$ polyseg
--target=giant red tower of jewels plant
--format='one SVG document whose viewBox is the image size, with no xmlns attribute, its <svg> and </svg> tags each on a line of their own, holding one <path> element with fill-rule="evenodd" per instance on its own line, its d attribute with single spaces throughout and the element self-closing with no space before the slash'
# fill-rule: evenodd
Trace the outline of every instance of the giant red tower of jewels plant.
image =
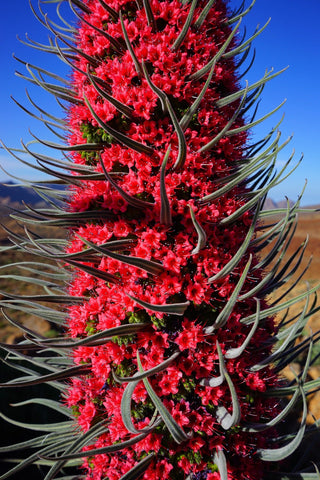
<svg viewBox="0 0 320 480">
<path fill-rule="evenodd" d="M 53 479 L 65 465 L 79 465 L 79 475 L 58 477 L 116 480 L 261 480 L 264 475 L 289 467 L 273 465 L 294 453 L 305 433 L 307 365 L 295 384 L 284 386 L 278 374 L 304 348 L 293 345 L 315 306 L 307 307 L 293 325 L 285 315 L 280 323 L 286 330 L 275 328 L 274 315 L 294 302 L 282 296 L 268 305 L 263 299 L 295 273 L 299 251 L 283 266 L 279 264 L 287 248 L 299 202 L 286 210 L 284 217 L 256 236 L 264 200 L 270 188 L 279 183 L 283 172 L 274 172 L 275 157 L 287 142 L 281 143 L 277 127 L 263 140 L 253 145 L 247 131 L 265 118 L 255 119 L 255 105 L 265 84 L 278 73 L 268 72 L 252 86 L 241 80 L 238 67 L 246 60 L 252 40 L 264 29 L 257 30 L 249 40 L 239 39 L 239 25 L 252 6 L 230 13 L 225 1 L 134 0 L 57 0 L 58 10 L 67 2 L 78 19 L 76 27 L 50 22 L 40 9 L 39 18 L 56 38 L 46 47 L 33 42 L 34 46 L 57 54 L 74 69 L 68 82 L 36 66 L 26 65 L 32 80 L 64 102 L 67 114 L 63 122 L 42 112 L 40 117 L 51 130 L 62 129 L 67 143 L 60 145 L 37 139 L 40 143 L 66 153 L 64 161 L 31 151 L 30 145 L 22 146 L 38 160 L 37 168 L 70 185 L 65 207 L 51 201 L 50 209 L 35 211 L 29 206 L 19 221 L 67 227 L 68 241 L 37 238 L 26 227 L 26 237 L 10 234 L 14 246 L 59 262 L 57 267 L 35 263 L 32 269 L 49 278 L 43 294 L 30 299 L 8 295 L 1 303 L 4 308 L 21 308 L 21 298 L 26 311 L 65 325 L 64 337 L 47 340 L 30 331 L 22 345 L 4 348 L 34 365 L 13 386 L 46 381 L 63 390 L 64 406 L 52 400 L 43 403 L 74 419 L 77 428 L 72 431 L 70 421 L 48 434 L 13 448 L 36 447 L 40 450 L 1 478 L 13 475 L 28 462 L 53 462 L 45 480 Z M 277 434 L 277 427 L 300 398 L 303 405 L 302 423 L 295 437 Z M 278 398 L 290 392 L 294 395 L 284 410 Z M 36 302 L 56 302 L 65 308 L 39 307 Z M 263 258 L 260 251 L 271 242 L 273 246 Z M 46 197 L 46 186 L 33 186 Z M 37 366 L 48 369 L 46 375 L 38 373 Z M 44 349 L 45 357 L 34 353 Z M 311 339 L 304 344 L 310 351 Z"/>
</svg>

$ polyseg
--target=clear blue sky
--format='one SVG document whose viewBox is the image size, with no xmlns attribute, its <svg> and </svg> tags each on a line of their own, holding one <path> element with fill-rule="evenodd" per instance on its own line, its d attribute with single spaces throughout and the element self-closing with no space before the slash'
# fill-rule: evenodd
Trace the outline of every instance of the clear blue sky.
<svg viewBox="0 0 320 480">
<path fill-rule="evenodd" d="M 288 148 L 279 154 L 278 165 L 283 165 L 294 148 L 296 153 L 294 158 L 298 161 L 302 152 L 305 154 L 303 162 L 296 172 L 284 183 L 273 191 L 271 195 L 275 200 L 283 199 L 286 195 L 295 201 L 304 184 L 304 180 L 309 179 L 303 205 L 320 204 L 320 123 L 319 119 L 320 105 L 320 96 L 318 91 L 320 80 L 320 41 L 319 30 L 320 4 L 319 0 L 310 0 L 303 2 L 296 0 L 257 0 L 254 7 L 244 20 L 248 35 L 253 33 L 257 24 L 263 25 L 271 16 L 270 25 L 255 42 L 257 54 L 255 63 L 250 72 L 246 77 L 250 82 L 256 81 L 264 74 L 265 70 L 273 67 L 276 71 L 289 65 L 289 69 L 279 77 L 267 84 L 263 92 L 259 116 L 276 107 L 284 98 L 288 99 L 281 112 L 277 112 L 267 124 L 255 128 L 254 139 L 258 140 L 285 114 L 285 118 L 281 126 L 283 140 L 293 133 L 294 137 Z M 61 68 L 61 62 L 57 63 L 54 58 L 20 44 L 16 37 L 17 33 L 24 40 L 26 32 L 36 41 L 46 43 L 47 32 L 37 21 L 30 10 L 27 0 L 12 0 L 2 2 L 0 22 L 0 56 L 1 60 L 0 95 L 0 138 L 9 146 L 19 146 L 20 138 L 27 142 L 30 138 L 28 127 L 39 137 L 50 139 L 49 132 L 20 110 L 10 98 L 10 95 L 29 108 L 28 102 L 25 96 L 26 87 L 40 106 L 47 106 L 49 111 L 54 107 L 55 113 L 59 113 L 48 96 L 14 75 L 15 69 L 25 73 L 24 67 L 12 59 L 12 53 L 23 59 L 54 71 L 58 68 L 63 75 L 67 74 L 69 68 Z M 0 161 L 10 172 L 21 177 L 38 178 L 37 172 L 31 172 L 8 157 L 7 153 L 0 150 Z M 240 4 L 241 0 L 229 0 L 232 8 Z M 9 178 L 0 171 L 0 180 L 4 181 Z M 247 6 L 252 0 L 247 0 Z"/>
</svg>

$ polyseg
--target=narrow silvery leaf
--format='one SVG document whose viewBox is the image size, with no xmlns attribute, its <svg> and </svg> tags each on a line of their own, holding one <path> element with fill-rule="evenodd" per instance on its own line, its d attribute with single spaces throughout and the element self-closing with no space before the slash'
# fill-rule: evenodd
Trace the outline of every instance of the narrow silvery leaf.
<svg viewBox="0 0 320 480">
<path fill-rule="evenodd" d="M 228 475 L 226 458 L 222 450 L 216 450 L 216 451 L 213 458 L 214 463 L 217 465 L 219 472 L 220 476 L 220 480 L 228 480 Z"/>
<path fill-rule="evenodd" d="M 195 22 L 194 25 L 196 28 L 200 28 L 209 12 L 216 0 L 209 0 L 205 7 L 203 9 L 199 16 Z"/>
<path fill-rule="evenodd" d="M 136 373 L 131 377 L 120 377 L 113 372 L 113 376 L 118 383 L 135 382 L 151 376 L 164 370 L 179 356 L 181 352 L 176 352 L 167 359 L 165 360 L 155 367 L 152 368 L 141 373 Z"/>
<path fill-rule="evenodd" d="M 184 115 L 180 121 L 179 123 L 183 131 L 187 128 L 193 116 L 197 111 L 202 100 L 205 94 L 208 89 L 213 76 L 216 64 L 214 63 L 212 66 L 207 79 L 201 91 L 198 96 L 188 110 Z"/>
<path fill-rule="evenodd" d="M 126 428 L 130 433 L 135 434 L 147 434 L 153 431 L 163 420 L 156 421 L 157 409 L 152 419 L 150 420 L 149 425 L 141 429 L 137 429 L 134 425 L 132 420 L 131 409 L 131 404 L 132 398 L 134 391 L 140 380 L 139 380 L 128 383 L 122 395 L 121 404 L 121 414 L 122 420 Z"/>
<path fill-rule="evenodd" d="M 151 304 L 140 299 L 134 297 L 126 293 L 129 298 L 138 304 L 151 311 L 165 313 L 165 314 L 180 315 L 182 316 L 187 308 L 190 304 L 190 302 L 188 301 L 183 303 L 161 304 Z"/>
<path fill-rule="evenodd" d="M 172 225 L 172 220 L 170 204 L 166 191 L 165 182 L 165 172 L 168 159 L 170 154 L 171 146 L 169 146 L 163 160 L 160 171 L 160 196 L 161 200 L 160 219 L 160 223 L 167 225 Z"/>
<path fill-rule="evenodd" d="M 2 413 L 0 411 L 0 417 L 12 424 L 18 426 L 26 428 L 30 430 L 48 432 L 60 432 L 69 433 L 71 428 L 72 429 L 74 425 L 73 421 L 68 421 L 56 423 L 47 424 L 43 423 L 36 424 L 32 424 L 21 422 L 11 419 Z"/>
<path fill-rule="evenodd" d="M 256 209 L 251 225 L 241 246 L 236 253 L 226 265 L 216 274 L 208 279 L 208 283 L 212 283 L 224 277 L 236 268 L 240 261 L 243 257 L 250 243 L 255 231 L 257 222 L 260 212 L 261 204 L 259 203 L 256 208 Z"/>
<path fill-rule="evenodd" d="M 38 346 L 39 345 L 47 346 L 53 348 L 73 348 L 81 346 L 94 346 L 103 345 L 109 340 L 116 336 L 120 336 L 133 335 L 146 328 L 148 324 L 144 323 L 134 323 L 130 324 L 125 324 L 107 329 L 95 334 L 89 336 L 83 339 L 75 340 L 71 341 L 68 337 L 65 338 L 61 337 L 50 339 L 44 339 L 38 342 Z"/>
<path fill-rule="evenodd" d="M 142 74 L 142 68 L 140 63 L 138 59 L 137 58 L 132 46 L 125 27 L 121 11 L 119 15 L 120 19 L 121 25 L 124 38 L 127 48 L 128 49 L 132 59 L 135 66 L 136 71 L 139 76 Z"/>
<path fill-rule="evenodd" d="M 276 361 L 278 358 L 287 353 L 287 349 L 291 342 L 293 342 L 303 329 L 307 321 L 305 317 L 306 312 L 308 308 L 309 302 L 309 296 L 308 296 L 303 310 L 299 318 L 292 327 L 289 327 L 289 333 L 287 337 L 281 342 L 281 344 L 277 350 L 272 352 L 269 356 L 259 363 L 251 367 L 250 371 L 257 371 L 263 368 Z"/>
<path fill-rule="evenodd" d="M 165 93 L 154 84 L 151 80 L 146 67 L 145 63 L 142 60 L 142 67 L 144 75 L 149 86 L 153 92 L 157 95 L 160 100 L 163 112 L 167 112 L 167 107 L 166 103 L 167 97 Z"/>
<path fill-rule="evenodd" d="M 232 41 L 233 37 L 235 36 L 238 31 L 239 27 L 241 23 L 241 18 L 229 36 L 215 56 L 203 67 L 200 69 L 195 73 L 191 75 L 190 76 L 190 80 L 198 80 L 208 72 L 209 72 L 213 65 L 217 63 L 217 62 L 222 56 Z"/>
<path fill-rule="evenodd" d="M 214 145 L 218 144 L 217 143 L 223 136 L 228 135 L 228 132 L 231 126 L 236 120 L 239 115 L 245 104 L 246 100 L 248 85 L 247 83 L 247 85 L 240 103 L 238 107 L 234 113 L 231 118 L 217 135 L 211 140 L 206 144 L 199 149 L 198 152 L 199 153 L 205 152 L 211 149 Z"/>
<path fill-rule="evenodd" d="M 97 278 L 99 278 L 113 284 L 118 284 L 120 283 L 120 279 L 116 276 L 112 274 L 110 274 L 102 270 L 86 265 L 83 264 L 70 259 L 66 259 L 66 262 L 75 267 Z"/>
<path fill-rule="evenodd" d="M 273 74 L 272 73 L 273 70 L 267 71 L 266 72 L 264 76 L 258 81 L 248 87 L 247 90 L 249 92 L 264 84 L 265 84 L 285 71 L 288 68 L 285 68 Z M 216 103 L 217 107 L 221 108 L 222 107 L 226 106 L 243 96 L 244 90 L 246 89 L 242 89 L 237 92 L 219 100 Z"/>
<path fill-rule="evenodd" d="M 213 333 L 217 329 L 221 327 L 225 324 L 229 317 L 237 301 L 240 292 L 246 279 L 251 265 L 252 259 L 252 255 L 251 253 L 249 259 L 241 275 L 239 280 L 234 289 L 228 301 L 223 309 L 219 314 L 215 321 L 214 325 L 206 327 L 203 331 L 207 334 Z"/>
<path fill-rule="evenodd" d="M 177 50 L 183 42 L 187 34 L 192 21 L 195 9 L 197 5 L 198 0 L 192 0 L 192 1 L 188 15 L 185 23 L 179 35 L 175 41 L 171 48 L 173 50 Z"/>
<path fill-rule="evenodd" d="M 150 464 L 154 458 L 155 454 L 151 453 L 145 457 L 137 464 L 124 475 L 119 479 L 121 480 L 138 480 L 147 469 Z"/>
<path fill-rule="evenodd" d="M 101 5 L 105 8 L 115 22 L 117 22 L 119 18 L 119 16 L 118 12 L 109 5 L 103 0 L 98 0 Z"/>
<path fill-rule="evenodd" d="M 179 123 L 175 113 L 167 96 L 165 103 L 175 129 L 178 139 L 178 143 L 179 147 L 177 159 L 173 167 L 174 169 L 179 170 L 182 168 L 185 162 L 187 153 L 187 146 L 185 136 L 183 131 Z"/>
<path fill-rule="evenodd" d="M 147 18 L 149 26 L 151 26 L 153 32 L 156 32 L 157 30 L 156 22 L 154 17 L 151 5 L 149 1 L 150 0 L 143 0 L 143 3 Z"/>
<path fill-rule="evenodd" d="M 98 93 L 109 102 L 120 112 L 130 119 L 134 118 L 132 117 L 134 112 L 132 108 L 124 104 L 110 95 L 98 85 L 96 81 L 94 76 L 90 74 L 89 70 L 87 74 L 92 84 Z"/>
<path fill-rule="evenodd" d="M 247 9 L 238 14 L 239 13 L 234 14 L 236 15 L 232 17 L 228 20 L 227 21 L 228 24 L 231 24 L 237 21 L 241 18 L 242 18 L 249 13 L 249 12 L 252 8 L 256 2 L 256 0 L 253 0 L 251 4 L 249 5 Z M 243 3 L 244 5 L 244 2 Z"/>
<path fill-rule="evenodd" d="M 134 150 L 140 153 L 144 153 L 150 155 L 155 151 L 151 148 L 141 143 L 134 140 L 120 132 L 114 129 L 108 125 L 96 114 L 85 95 L 83 95 L 84 100 L 91 113 L 100 126 L 112 137 L 117 141 Z M 86 150 L 86 143 L 82 150 Z M 100 150 L 103 149 L 100 143 Z"/>
<path fill-rule="evenodd" d="M 242 52 L 242 51 L 252 43 L 254 39 L 258 37 L 268 25 L 270 23 L 271 19 L 270 17 L 269 19 L 263 27 L 259 30 L 258 31 L 258 26 L 256 33 L 249 38 L 249 39 L 232 50 L 228 52 L 223 55 L 224 58 L 230 58 L 235 56 Z"/>
<path fill-rule="evenodd" d="M 52 381 L 60 380 L 64 380 L 72 377 L 82 375 L 90 372 L 89 365 L 82 365 L 78 366 L 74 366 L 59 372 L 51 374 L 39 376 L 34 379 L 26 380 L 22 382 L 13 381 L 4 383 L 0 383 L 0 387 L 4 387 L 8 388 L 13 387 L 18 387 L 16 386 L 22 387 L 41 384 L 42 383 L 46 383 Z"/>
<path fill-rule="evenodd" d="M 203 379 L 200 380 L 200 384 L 204 386 L 215 387 L 219 386 L 224 382 L 225 378 L 225 367 L 224 360 L 220 345 L 218 341 L 216 343 L 219 359 L 219 363 L 220 375 L 216 377 L 211 377 Z"/>
<path fill-rule="evenodd" d="M 230 359 L 238 358 L 244 351 L 247 346 L 248 346 L 259 324 L 260 316 L 260 302 L 257 298 L 256 300 L 257 306 L 256 318 L 251 329 L 242 345 L 238 347 L 228 349 L 225 354 L 225 358 Z"/>
<path fill-rule="evenodd" d="M 106 178 L 109 182 L 127 202 L 131 205 L 136 208 L 144 209 L 146 208 L 150 208 L 154 206 L 154 204 L 139 199 L 128 194 L 118 185 L 115 182 L 107 171 L 104 165 L 103 161 L 100 156 L 100 163 L 101 165 Z"/>
<path fill-rule="evenodd" d="M 300 387 L 303 403 L 303 413 L 300 427 L 298 431 L 291 442 L 284 446 L 280 447 L 276 449 L 259 449 L 258 454 L 261 459 L 265 461 L 274 462 L 278 462 L 286 458 L 296 451 L 300 444 L 304 436 L 306 426 L 307 410 L 307 403 L 305 394 L 302 388 Z"/>
<path fill-rule="evenodd" d="M 147 378 L 143 378 L 143 382 L 148 393 L 153 403 L 173 438 L 178 444 L 182 443 L 190 438 L 184 431 L 176 422 L 153 389 Z M 139 371 L 143 373 L 143 370 L 138 351 L 137 352 L 137 360 Z"/>
<path fill-rule="evenodd" d="M 201 249 L 205 247 L 207 239 L 206 233 L 205 231 L 199 223 L 196 218 L 193 210 L 191 206 L 189 204 L 190 213 L 192 221 L 198 235 L 198 237 L 197 246 L 192 250 L 191 254 L 195 254 L 199 253 Z"/>
<path fill-rule="evenodd" d="M 148 272 L 153 275 L 159 274 L 165 270 L 162 264 L 142 258 L 119 254 L 115 252 L 113 252 L 106 248 L 100 245 L 97 245 L 85 239 L 79 235 L 77 235 L 83 242 L 86 245 L 90 247 L 94 250 L 101 253 L 106 256 L 114 259 L 126 264 L 134 266 Z"/>
</svg>

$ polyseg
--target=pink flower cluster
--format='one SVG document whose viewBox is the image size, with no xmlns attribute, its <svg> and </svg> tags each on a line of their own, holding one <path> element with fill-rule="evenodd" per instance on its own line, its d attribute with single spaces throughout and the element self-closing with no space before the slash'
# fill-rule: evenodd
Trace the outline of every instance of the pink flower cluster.
<svg viewBox="0 0 320 480">
<path fill-rule="evenodd" d="M 130 377 L 138 371 L 137 354 L 145 371 L 155 367 L 175 353 L 180 353 L 167 368 L 149 378 L 149 382 L 175 421 L 189 436 L 189 440 L 179 445 L 173 440 L 163 423 L 138 443 L 119 452 L 88 457 L 84 462 L 89 478 L 117 480 L 148 454 L 154 452 L 156 456 L 141 478 L 145 480 L 195 479 L 218 480 L 220 475 L 213 459 L 215 450 L 223 450 L 228 455 L 228 474 L 230 479 L 260 480 L 262 467 L 254 451 L 265 444 L 264 434 L 243 433 L 237 426 L 225 431 L 216 417 L 216 409 L 222 405 L 231 413 L 233 400 L 227 382 L 214 387 L 207 385 L 205 379 L 219 376 L 218 341 L 223 354 L 244 342 L 251 328 L 239 320 L 255 313 L 256 303 L 251 299 L 238 302 L 223 327 L 209 334 L 204 329 L 212 324 L 228 301 L 248 260 L 249 250 L 235 270 L 220 280 L 208 284 L 208 279 L 221 270 L 233 257 L 243 242 L 251 222 L 251 215 L 248 211 L 240 220 L 226 228 L 219 223 L 243 205 L 244 188 L 238 187 L 206 204 L 198 201 L 219 187 L 219 182 L 243 160 L 247 137 L 244 132 L 220 138 L 209 152 L 198 152 L 227 124 L 239 105 L 238 100 L 220 109 L 215 105 L 218 99 L 239 89 L 233 60 L 222 57 L 217 64 L 209 88 L 184 132 L 186 143 L 186 154 L 182 168 L 174 168 L 181 150 L 180 141 L 171 117 L 162 107 L 160 98 L 150 86 L 142 68 L 142 61 L 153 85 L 164 92 L 179 121 L 200 93 L 208 76 L 193 80 L 192 75 L 207 64 L 219 50 L 230 34 L 225 3 L 217 0 L 200 27 L 192 25 L 179 48 L 172 48 L 188 16 L 190 4 L 174 0 L 150 0 L 155 25 L 149 24 L 144 8 L 129 0 L 112 0 L 107 4 L 122 15 L 125 30 L 140 66 L 139 71 L 125 43 L 121 19 L 111 15 L 99 0 L 85 0 L 91 13 L 85 14 L 76 36 L 76 46 L 84 53 L 76 55 L 73 88 L 78 92 L 79 102 L 69 109 L 69 124 L 73 131 L 68 141 L 72 144 L 101 143 L 101 151 L 73 152 L 73 161 L 80 165 L 91 165 L 97 173 L 107 172 L 112 180 L 82 180 L 80 186 L 74 186 L 69 210 L 81 212 L 88 210 L 101 211 L 101 217 L 72 230 L 68 252 L 74 253 L 87 250 L 89 243 L 107 248 L 106 242 L 127 241 L 120 254 L 147 260 L 159 266 L 159 272 L 154 274 L 106 254 L 81 263 L 111 275 L 114 281 L 108 282 L 76 267 L 69 294 L 88 298 L 85 302 L 69 307 L 68 329 L 72 338 L 84 338 L 98 332 L 130 323 L 145 323 L 145 328 L 136 334 L 116 337 L 102 345 L 74 349 L 74 363 L 90 363 L 91 374 L 73 380 L 66 401 L 84 432 L 101 419 L 106 419 L 106 431 L 90 448 L 99 448 L 132 438 L 121 417 L 121 401 L 126 383 L 117 383 L 115 377 Z M 249 368 L 268 354 L 267 340 L 275 329 L 271 319 L 259 327 L 242 355 L 225 361 L 225 367 L 231 378 L 241 406 L 241 418 L 253 422 L 275 416 L 275 401 L 261 395 L 278 380 L 268 368 L 252 373 Z M 156 410 L 141 380 L 134 390 L 131 403 L 133 425 L 139 431 L 148 425 Z M 160 223 L 162 188 L 160 170 L 168 146 L 172 149 L 166 166 L 165 187 L 173 222 Z M 125 146 L 104 131 L 102 122 L 149 149 L 150 153 Z M 153 305 L 190 303 L 183 315 L 167 314 L 142 306 L 141 301 Z M 206 244 L 195 254 L 198 237 L 190 212 L 191 207 L 206 236 Z M 103 92 L 130 108 L 127 117 L 103 96 Z M 146 203 L 144 208 L 134 207 L 122 193 Z M 249 291 L 255 283 L 253 276 L 248 276 L 242 291 Z M 196 20 L 207 2 L 199 1 L 194 16 Z M 243 118 L 237 118 L 232 127 L 243 126 Z M 83 98 L 89 102 L 94 115 Z"/>
</svg>

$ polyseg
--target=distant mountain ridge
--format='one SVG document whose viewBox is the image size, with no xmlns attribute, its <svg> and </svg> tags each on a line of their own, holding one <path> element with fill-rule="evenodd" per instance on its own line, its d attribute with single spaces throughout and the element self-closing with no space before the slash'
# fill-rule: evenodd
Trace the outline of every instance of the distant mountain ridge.
<svg viewBox="0 0 320 480">
<path fill-rule="evenodd" d="M 40 203 L 43 203 L 43 199 L 30 187 L 20 186 L 11 181 L 5 183 L 0 183 L 0 207 L 8 207 L 13 205 L 16 207 L 24 202 L 30 205 L 34 206 Z M 55 189 L 64 190 L 65 186 L 55 185 Z"/>
</svg>

